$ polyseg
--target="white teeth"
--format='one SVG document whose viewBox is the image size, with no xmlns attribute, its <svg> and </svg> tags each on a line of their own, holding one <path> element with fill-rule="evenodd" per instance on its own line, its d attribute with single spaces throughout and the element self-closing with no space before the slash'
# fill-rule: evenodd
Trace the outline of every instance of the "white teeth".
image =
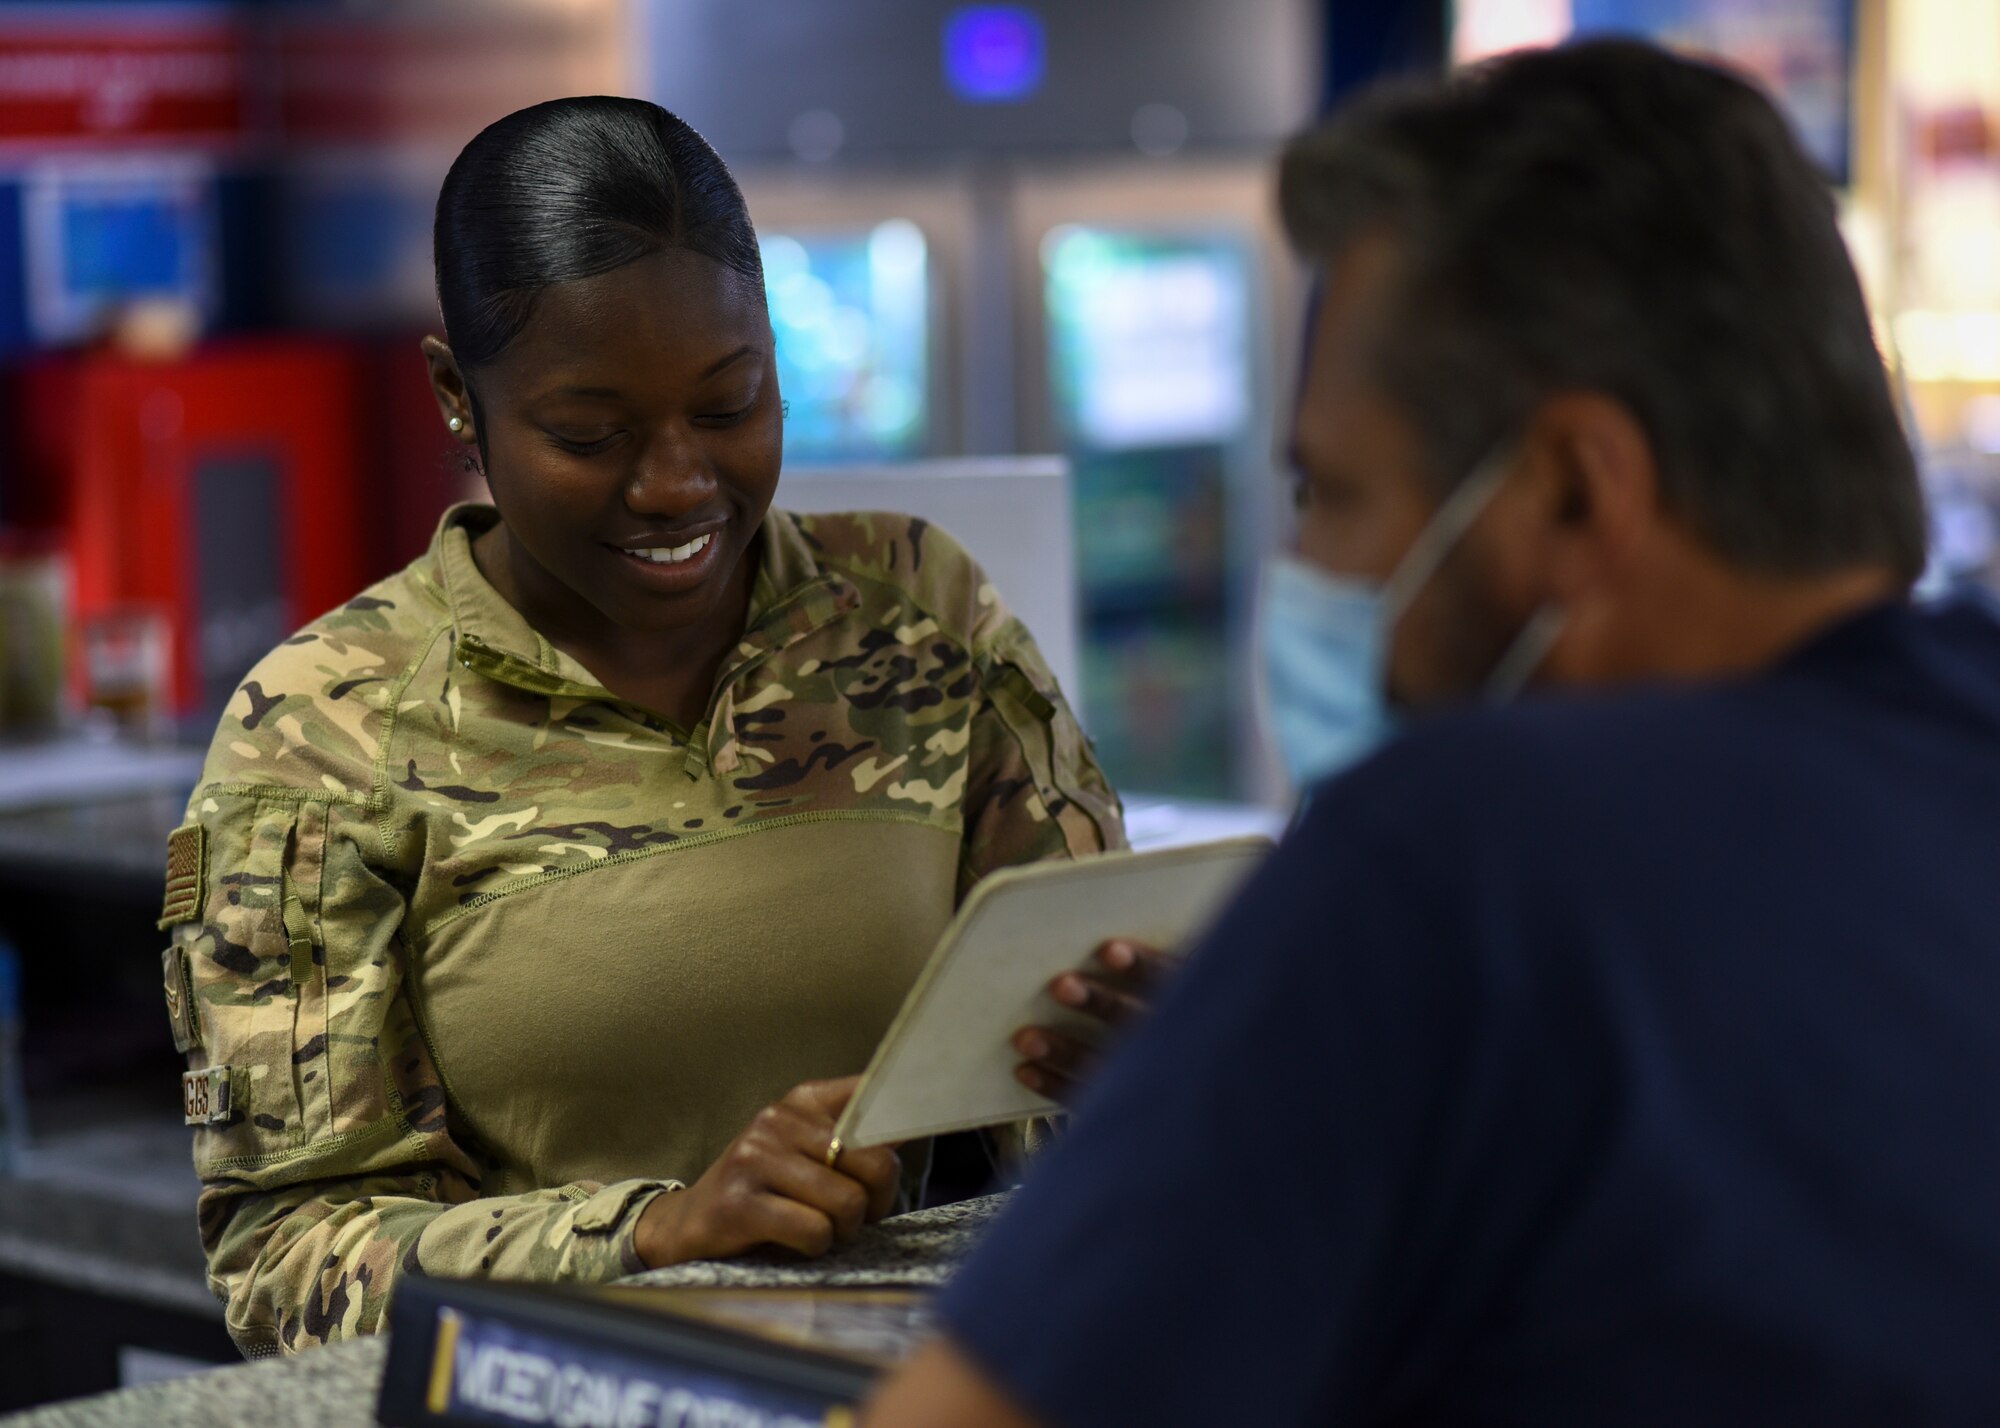
<svg viewBox="0 0 2000 1428">
<path fill-rule="evenodd" d="M 712 539 L 712 534 L 705 534 L 685 544 L 671 548 L 632 549 L 628 553 L 651 563 L 670 564 L 683 562 L 690 559 L 706 547 Z"/>
</svg>

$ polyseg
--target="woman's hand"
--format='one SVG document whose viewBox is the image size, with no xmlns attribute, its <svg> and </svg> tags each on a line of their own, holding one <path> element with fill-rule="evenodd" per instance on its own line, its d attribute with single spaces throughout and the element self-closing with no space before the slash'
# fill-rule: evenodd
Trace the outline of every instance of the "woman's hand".
<svg viewBox="0 0 2000 1428">
<path fill-rule="evenodd" d="M 825 1159 L 836 1121 L 858 1084 L 859 1076 L 802 1084 L 759 1113 L 695 1184 L 684 1191 L 657 1195 L 643 1211 L 636 1230 L 637 1254 L 650 1267 L 728 1257 L 768 1243 L 785 1247 L 816 1257 L 891 1211 L 901 1170 L 898 1157 L 890 1146 L 842 1151 L 834 1168 Z"/>
<path fill-rule="evenodd" d="M 1180 959 L 1143 944 L 1119 938 L 1100 945 L 1094 955 L 1099 968 L 1061 974 L 1049 984 L 1049 994 L 1061 1005 L 1081 1011 L 1104 1024 L 1105 1033 L 1144 1016 L 1165 979 L 1178 965 Z M 1067 1105 L 1102 1049 L 1103 1033 L 1086 1039 L 1048 1027 L 1032 1026 L 1017 1031 L 1011 1044 L 1023 1059 L 1015 1074 L 1027 1088 Z"/>
</svg>

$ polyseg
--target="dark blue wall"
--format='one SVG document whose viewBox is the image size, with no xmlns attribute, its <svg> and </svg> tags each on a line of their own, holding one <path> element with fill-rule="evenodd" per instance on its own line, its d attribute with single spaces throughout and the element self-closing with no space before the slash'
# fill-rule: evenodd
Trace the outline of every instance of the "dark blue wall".
<svg viewBox="0 0 2000 1428">
<path fill-rule="evenodd" d="M 1322 108 L 1327 108 L 1372 80 L 1390 74 L 1440 71 L 1447 61 L 1451 0 L 1324 0 Z"/>
</svg>

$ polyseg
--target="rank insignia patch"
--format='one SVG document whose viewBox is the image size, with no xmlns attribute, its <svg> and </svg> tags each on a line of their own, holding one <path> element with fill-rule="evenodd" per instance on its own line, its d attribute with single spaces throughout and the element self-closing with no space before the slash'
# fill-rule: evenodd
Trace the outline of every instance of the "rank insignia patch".
<svg viewBox="0 0 2000 1428">
<path fill-rule="evenodd" d="M 164 928 L 195 919 L 199 911 L 205 872 L 205 828 L 198 823 L 176 829 L 169 837 L 164 906 L 158 926 Z"/>
<path fill-rule="evenodd" d="M 201 1046 L 200 1024 L 195 1002 L 188 961 L 183 948 L 172 944 L 162 954 L 164 994 L 176 1051 L 184 1054 Z"/>
<path fill-rule="evenodd" d="M 183 1074 L 184 1124 L 191 1126 L 206 1126 L 224 1123 L 230 1119 L 232 1096 L 232 1066 L 222 1065 Z"/>
</svg>

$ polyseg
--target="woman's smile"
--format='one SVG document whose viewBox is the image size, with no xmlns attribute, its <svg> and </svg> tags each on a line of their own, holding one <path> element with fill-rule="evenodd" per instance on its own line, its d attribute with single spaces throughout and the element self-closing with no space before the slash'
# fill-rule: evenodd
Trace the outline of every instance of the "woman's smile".
<svg viewBox="0 0 2000 1428">
<path fill-rule="evenodd" d="M 709 580 L 719 567 L 727 518 L 705 523 L 705 528 L 692 532 L 685 530 L 605 545 L 628 577 L 641 583 L 648 590 L 662 594 L 680 594 L 694 589 Z"/>
</svg>

